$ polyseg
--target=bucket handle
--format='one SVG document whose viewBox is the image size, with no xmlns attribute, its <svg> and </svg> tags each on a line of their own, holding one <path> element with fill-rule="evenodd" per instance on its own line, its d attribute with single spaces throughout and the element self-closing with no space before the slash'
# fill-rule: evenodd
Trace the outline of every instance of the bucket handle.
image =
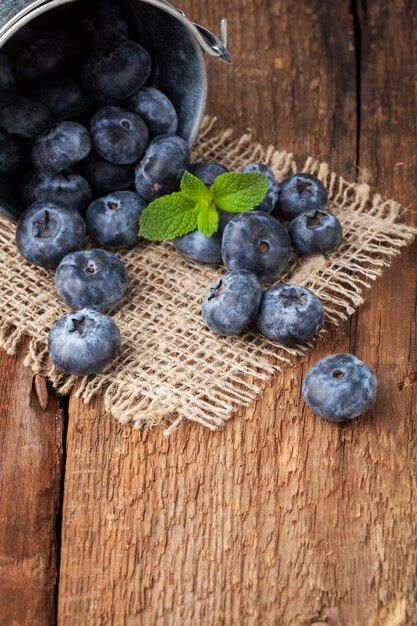
<svg viewBox="0 0 417 626">
<path fill-rule="evenodd" d="M 225 17 L 221 21 L 221 32 L 220 39 L 216 37 L 213 33 L 204 27 L 190 21 L 182 10 L 175 7 L 167 0 L 144 0 L 149 4 L 162 9 L 180 20 L 192 33 L 197 40 L 204 52 L 227 63 L 232 63 L 232 58 L 230 53 L 227 48 L 228 32 L 228 21 Z"/>
</svg>

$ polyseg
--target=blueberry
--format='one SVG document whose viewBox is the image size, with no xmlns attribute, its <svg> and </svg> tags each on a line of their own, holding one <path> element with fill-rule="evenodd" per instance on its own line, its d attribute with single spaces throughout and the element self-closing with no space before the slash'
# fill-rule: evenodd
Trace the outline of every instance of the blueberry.
<svg viewBox="0 0 417 626">
<path fill-rule="evenodd" d="M 377 386 L 377 380 L 375 374 L 371 368 L 351 354 L 335 354 L 321 360 L 311 368 L 304 379 L 302 386 L 302 393 L 307 404 L 314 413 L 328 420 L 338 422 L 354 419 L 369 410 L 376 400 Z"/>
<path fill-rule="evenodd" d="M 112 163 L 126 165 L 135 163 L 143 156 L 148 145 L 149 139 L 149 132 L 145 122 L 137 115 L 121 107 L 107 106 L 98 110 L 92 118 L 90 129 L 93 144 L 96 150 L 103 158 Z"/>
<path fill-rule="evenodd" d="M 48 107 L 54 121 L 60 121 L 83 114 L 93 103 L 93 99 L 84 92 L 78 80 L 73 76 L 64 76 L 47 83 L 42 83 L 33 90 L 32 96 L 36 101 L 41 102 Z"/>
<path fill-rule="evenodd" d="M 258 279 L 255 275 L 245 270 L 239 270 L 226 273 L 212 285 L 204 300 L 202 309 L 203 319 L 211 330 L 222 336 L 240 335 L 248 327 L 255 317 L 260 305 L 262 294 L 262 288 Z"/>
<path fill-rule="evenodd" d="M 181 137 L 175 136 L 161 136 L 151 141 L 143 159 L 137 166 L 135 172 L 135 183 L 137 192 L 144 198 L 149 201 L 173 192 L 178 188 L 184 172 L 189 168 L 190 162 L 190 149 L 188 145 Z"/>
<path fill-rule="evenodd" d="M 101 102 L 108 104 L 116 104 L 127 98 L 145 83 L 151 72 L 151 60 L 149 54 L 139 43 L 132 41 L 115 44 L 113 49 L 107 53 L 95 52 L 87 58 L 82 67 L 82 84 L 87 92 Z"/>
<path fill-rule="evenodd" d="M 152 138 L 161 135 L 175 135 L 178 125 L 178 119 L 176 111 L 172 103 L 165 94 L 153 87 L 144 87 L 131 95 L 125 103 L 126 107 L 141 117 L 145 122 Z"/>
<path fill-rule="evenodd" d="M 245 269 L 259 276 L 260 280 L 269 280 L 281 273 L 288 263 L 290 252 L 290 241 L 284 226 L 273 217 L 263 212 L 257 211 L 253 211 L 246 213 L 242 213 L 230 221 L 224 229 L 222 245 L 222 256 L 224 265 L 230 270 Z"/>
<path fill-rule="evenodd" d="M 190 173 L 191 173 L 198 178 L 203 181 L 208 188 L 212 186 L 217 177 L 230 171 L 227 168 L 221 165 L 216 162 L 206 162 L 202 161 L 200 162 L 196 162 L 191 164 L 189 168 Z"/>
<path fill-rule="evenodd" d="M 291 284 L 279 284 L 266 290 L 262 298 L 257 321 L 258 328 L 262 334 L 271 340 L 289 347 L 305 343 L 313 337 L 322 328 L 324 321 L 324 310 L 318 297 L 306 288 Z"/>
<path fill-rule="evenodd" d="M 94 241 L 103 246 L 114 248 L 130 247 L 139 241 L 138 230 L 139 232 L 139 220 L 146 203 L 136 193 L 128 191 L 118 191 L 96 200 L 91 204 L 87 210 L 85 219 L 88 233 Z"/>
<path fill-rule="evenodd" d="M 17 135 L 11 135 L 4 129 L 0 128 L 0 173 L 5 174 L 17 174 L 23 171 L 30 162 L 30 151 L 28 146 L 24 140 Z"/>
<path fill-rule="evenodd" d="M 10 93 L 16 93 L 18 89 L 16 79 L 15 79 L 13 67 L 11 62 L 7 56 L 3 54 L 0 54 L 0 91 L 4 91 Z"/>
<path fill-rule="evenodd" d="M 50 123 L 51 119 L 49 111 L 45 105 L 11 94 L 3 93 L 0 93 L 0 125 L 12 134 L 17 134 L 27 138 L 34 138 L 46 130 Z"/>
<path fill-rule="evenodd" d="M 35 203 L 26 210 L 21 216 L 18 223 L 16 233 L 16 244 L 21 255 L 33 264 L 43 267 L 56 267 L 67 254 L 82 248 L 85 237 L 85 224 L 79 213 L 60 204 L 45 201 Z"/>
<path fill-rule="evenodd" d="M 23 202 L 27 206 L 36 202 L 49 200 L 53 202 L 59 203 L 76 210 L 80 212 L 91 202 L 92 192 L 89 184 L 79 173 L 72 170 L 66 170 L 53 174 L 44 174 L 33 168 L 26 173 L 22 180 L 20 192 Z"/>
<path fill-rule="evenodd" d="M 55 283 L 59 295 L 66 304 L 74 310 L 85 308 L 90 308 L 100 311 L 105 311 L 117 305 L 124 296 L 128 283 L 128 275 L 123 263 L 113 254 L 107 251 L 99 249 L 91 249 L 71 253 L 64 257 L 56 270 Z"/>
<path fill-rule="evenodd" d="M 91 149 L 91 140 L 88 130 L 83 126 L 75 122 L 65 121 L 58 123 L 49 129 L 35 140 L 32 149 L 32 160 L 36 168 L 45 173 L 54 173 L 70 167 L 88 156 Z"/>
<path fill-rule="evenodd" d="M 81 173 L 89 182 L 92 186 L 101 191 L 108 192 L 118 190 L 123 190 L 131 186 L 134 181 L 134 167 L 127 165 L 119 165 L 111 163 L 102 158 L 95 150 L 92 150 L 86 159 L 80 162 L 77 167 Z"/>
<path fill-rule="evenodd" d="M 64 44 L 68 65 L 74 67 L 74 65 L 78 65 L 83 56 L 83 43 L 80 38 L 78 33 L 68 28 L 52 27 L 45 31 L 44 37 L 48 39 L 57 40 Z M 64 20 L 64 17 L 60 18 Z"/>
<path fill-rule="evenodd" d="M 272 170 L 266 166 L 260 163 L 254 163 L 246 166 L 241 169 L 241 172 L 260 173 L 268 176 L 268 190 L 267 194 L 260 204 L 253 208 L 254 210 L 261 211 L 268 213 L 271 213 L 275 207 L 279 197 L 280 187 Z"/>
<path fill-rule="evenodd" d="M 222 264 L 221 248 L 222 236 L 218 231 L 211 237 L 207 237 L 197 230 L 196 230 L 185 235 L 172 240 L 175 249 L 183 256 L 187 258 L 201 263 L 214 264 Z"/>
<path fill-rule="evenodd" d="M 116 42 L 125 41 L 131 39 L 131 32 L 127 21 L 122 11 L 116 2 L 104 0 L 100 0 L 95 2 L 90 2 L 87 8 L 81 18 L 81 30 L 86 43 L 92 48 L 105 50 L 109 48 Z"/>
<path fill-rule="evenodd" d="M 56 78 L 60 75 L 65 72 L 70 59 L 65 46 L 65 42 L 58 39 L 47 37 L 39 37 L 26 48 L 21 51 L 16 61 L 15 71 L 18 82 L 24 85 L 33 85 L 42 80 L 50 80 Z"/>
<path fill-rule="evenodd" d="M 280 193 L 276 209 L 278 216 L 288 220 L 292 220 L 302 213 L 313 209 L 321 211 L 325 209 L 327 204 L 327 193 L 323 185 L 315 176 L 302 173 L 298 173 L 283 180 L 280 187 Z"/>
<path fill-rule="evenodd" d="M 102 313 L 87 308 L 75 312 L 69 313 L 58 320 L 50 330 L 48 341 L 49 354 L 53 363 L 57 369 L 65 373 L 80 376 L 98 373 L 113 360 L 120 348 L 121 339 L 118 327 L 110 317 Z"/>
<path fill-rule="evenodd" d="M 333 215 L 325 211 L 319 211 L 313 209 L 302 214 L 295 218 L 289 225 L 288 230 L 292 245 L 300 253 L 306 255 L 327 251 L 339 245 L 343 236 L 342 227 L 338 219 Z"/>
</svg>

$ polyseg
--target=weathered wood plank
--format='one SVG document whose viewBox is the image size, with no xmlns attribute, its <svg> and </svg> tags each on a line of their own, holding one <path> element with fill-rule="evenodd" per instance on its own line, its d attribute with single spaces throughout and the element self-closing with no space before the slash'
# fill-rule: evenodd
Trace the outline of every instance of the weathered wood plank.
<svg viewBox="0 0 417 626">
<path fill-rule="evenodd" d="M 42 387 L 42 403 L 47 397 L 47 406 L 42 410 L 38 397 L 42 382 L 38 380 L 38 394 L 36 391 L 32 372 L 22 364 L 24 352 L 23 348 L 18 357 L 13 359 L 0 350 L 0 444 L 1 448 L 0 471 L 0 624 L 5 626 L 22 625 L 50 626 L 55 623 L 57 574 L 58 566 L 57 526 L 60 503 L 63 449 L 62 444 L 63 413 L 55 396 Z"/>
<path fill-rule="evenodd" d="M 83 619 L 92 624 L 290 624 L 377 625 L 394 614 L 398 626 L 404 612 L 413 610 L 410 600 L 412 553 L 407 557 L 398 548 L 407 522 L 410 526 L 405 549 L 410 548 L 413 507 L 409 498 L 413 479 L 411 411 L 414 396 L 410 386 L 402 396 L 388 380 L 396 350 L 401 350 L 405 373 L 410 344 L 397 343 L 390 317 L 411 328 L 410 308 L 403 316 L 396 301 L 388 297 L 393 282 L 400 284 L 412 261 L 409 254 L 382 280 L 359 316 L 321 344 L 305 365 L 292 370 L 268 389 L 263 399 L 215 434 L 188 425 L 166 441 L 160 432 L 131 434 L 104 417 L 99 401 L 88 409 L 71 397 L 58 623 L 65 625 Z M 232 70 L 209 61 L 210 86 L 209 112 L 218 115 L 222 124 L 234 126 L 239 133 L 249 126 L 257 129 L 258 139 L 294 150 L 301 158 L 309 153 L 330 161 L 334 168 L 350 179 L 356 174 L 356 77 L 353 24 L 349 3 L 240 2 L 233 0 L 226 7 L 231 23 L 231 44 L 236 60 Z M 300 376 L 313 362 L 330 353 L 351 350 L 376 367 L 383 382 L 377 408 L 369 416 L 347 427 L 330 425 L 310 415 L 300 398 Z M 193 0 L 182 7 L 197 20 L 214 27 L 225 10 L 224 3 Z M 392 164 L 388 157 L 384 163 L 371 161 L 381 180 Z M 376 311 L 389 311 L 380 328 Z M 387 52 L 399 39 L 390 31 Z M 394 184 L 386 190 L 395 195 L 401 189 Z M 402 439 L 409 441 L 405 450 L 401 448 Z M 393 83 L 401 77 L 392 74 Z"/>
</svg>

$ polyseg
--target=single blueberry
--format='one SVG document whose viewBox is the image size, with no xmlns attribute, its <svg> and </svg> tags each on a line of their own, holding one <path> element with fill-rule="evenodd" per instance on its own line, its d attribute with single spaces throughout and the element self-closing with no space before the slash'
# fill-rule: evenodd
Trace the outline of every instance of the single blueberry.
<svg viewBox="0 0 417 626">
<path fill-rule="evenodd" d="M 151 138 L 161 135 L 175 135 L 178 125 L 178 119 L 176 111 L 172 103 L 167 96 L 157 89 L 153 87 L 144 87 L 131 95 L 125 103 L 125 106 L 143 119 L 149 130 Z"/>
<path fill-rule="evenodd" d="M 258 173 L 268 176 L 268 190 L 267 194 L 260 204 L 253 208 L 254 210 L 269 213 L 273 211 L 279 198 L 280 188 L 279 184 L 276 179 L 273 170 L 260 163 L 254 163 L 246 166 L 241 169 L 241 172 Z"/>
<path fill-rule="evenodd" d="M 220 232 L 215 233 L 212 237 L 206 237 L 198 229 L 183 236 L 173 239 L 172 242 L 176 250 L 183 256 L 187 258 L 201 263 L 214 264 L 222 264 L 221 248 L 222 236 Z"/>
<path fill-rule="evenodd" d="M 7 94 L 3 92 L 0 95 L 0 125 L 12 134 L 17 134 L 26 138 L 34 138 L 46 130 L 51 121 L 50 113 L 46 106 L 40 103 L 12 94 Z"/>
<path fill-rule="evenodd" d="M 280 192 L 278 201 L 276 207 L 276 211 L 278 216 L 287 220 L 292 220 L 302 213 L 313 209 L 321 211 L 325 209 L 328 202 L 327 193 L 322 183 L 315 176 L 308 174 L 298 173 L 283 180 L 280 186 Z"/>
<path fill-rule="evenodd" d="M 190 149 L 187 143 L 181 137 L 175 136 L 161 136 L 151 141 L 143 159 L 136 167 L 135 172 L 135 184 L 137 192 L 144 198 L 149 201 L 170 193 L 178 189 L 180 182 L 185 171 L 189 168 L 190 162 Z"/>
<path fill-rule="evenodd" d="M 32 161 L 36 168 L 45 173 L 55 173 L 65 169 L 69 168 L 88 156 L 91 150 L 91 140 L 88 130 L 80 124 L 75 122 L 66 121 L 58 123 L 49 129 L 35 140 L 32 149 Z"/>
<path fill-rule="evenodd" d="M 21 182 L 20 193 L 25 206 L 41 201 L 48 201 L 59 203 L 76 210 L 80 212 L 91 202 L 92 192 L 89 183 L 77 172 L 73 170 L 66 170 L 53 174 L 44 174 L 33 168 L 26 173 Z"/>
<path fill-rule="evenodd" d="M 321 360 L 312 367 L 304 379 L 302 386 L 302 393 L 307 404 L 314 413 L 330 421 L 339 422 L 354 419 L 369 410 L 375 402 L 377 391 L 377 381 L 374 371 L 367 365 L 351 354 L 335 354 Z"/>
<path fill-rule="evenodd" d="M 101 191 L 108 192 L 118 190 L 123 190 L 131 186 L 134 181 L 134 167 L 129 165 L 119 165 L 108 162 L 104 159 L 93 149 L 90 153 L 87 158 L 80 162 L 77 166 L 77 168 L 93 187 Z"/>
<path fill-rule="evenodd" d="M 125 267 L 120 259 L 110 252 L 99 249 L 89 249 L 68 254 L 62 260 L 56 271 L 55 282 L 58 294 L 65 303 L 74 310 L 85 308 L 90 308 L 100 311 L 105 311 L 117 305 L 123 297 L 126 291 L 128 283 L 128 276 Z"/>
<path fill-rule="evenodd" d="M 286 230 L 280 222 L 271 216 L 261 211 L 251 211 L 239 215 L 230 221 L 224 229 L 222 244 L 222 256 L 224 265 L 230 270 L 245 269 L 259 276 L 260 280 L 268 280 L 272 279 L 282 272 L 288 264 L 290 253 L 290 241 Z"/>
<path fill-rule="evenodd" d="M 47 37 L 39 37 L 26 48 L 21 51 L 16 61 L 15 71 L 18 82 L 24 85 L 33 85 L 42 80 L 50 80 L 56 78 L 66 70 L 70 60 L 68 53 L 65 46 L 65 42 L 58 39 Z"/>
<path fill-rule="evenodd" d="M 0 127 L 0 173 L 9 175 L 21 173 L 27 166 L 30 162 L 30 150 L 28 145 L 22 138 L 17 135 L 12 135 Z"/>
<path fill-rule="evenodd" d="M 63 257 L 72 252 L 78 250 L 83 247 L 85 236 L 85 224 L 79 213 L 60 204 L 45 201 L 35 203 L 22 213 L 17 226 L 16 235 L 16 244 L 21 255 L 30 262 L 41 267 L 57 267 Z"/>
<path fill-rule="evenodd" d="M 93 99 L 85 93 L 76 77 L 72 76 L 64 76 L 47 83 L 42 83 L 32 90 L 32 97 L 37 101 L 42 103 L 47 106 L 52 116 L 55 121 L 60 121 L 81 115 L 92 105 Z"/>
<path fill-rule="evenodd" d="M 225 167 L 216 162 L 206 162 L 202 161 L 192 163 L 189 168 L 189 172 L 204 182 L 209 189 L 213 184 L 216 179 L 221 175 L 229 172 L 229 170 Z"/>
<path fill-rule="evenodd" d="M 291 284 L 279 284 L 266 290 L 262 298 L 257 320 L 257 324 L 261 333 L 271 340 L 286 346 L 292 347 L 298 344 L 304 344 L 317 334 L 324 324 L 324 310 L 318 297 L 306 288 Z"/>
<path fill-rule="evenodd" d="M 0 91 L 4 91 L 10 93 L 16 93 L 18 89 L 16 80 L 14 74 L 13 66 L 10 60 L 6 55 L 1 53 L 0 56 Z"/>
<path fill-rule="evenodd" d="M 87 210 L 85 218 L 87 228 L 87 232 L 95 242 L 103 246 L 114 248 L 119 248 L 130 247 L 139 241 L 139 219 L 146 204 L 138 194 L 128 191 L 117 191 L 94 201 Z"/>
<path fill-rule="evenodd" d="M 208 292 L 204 300 L 202 310 L 203 319 L 212 331 L 222 336 L 240 335 L 248 327 L 255 317 L 260 305 L 262 294 L 262 288 L 257 276 L 245 270 L 231 271 L 224 275 L 214 283 Z"/>
<path fill-rule="evenodd" d="M 115 44 L 113 49 L 105 53 L 99 52 L 94 52 L 87 58 L 82 67 L 81 77 L 84 88 L 87 92 L 101 102 L 107 104 L 116 104 L 127 98 L 145 83 L 151 72 L 151 60 L 149 54 L 139 43 L 131 41 Z"/>
<path fill-rule="evenodd" d="M 96 112 L 91 121 L 90 131 L 93 144 L 96 150 L 103 158 L 112 163 L 126 165 L 136 163 L 144 154 L 149 142 L 149 132 L 145 123 L 142 118 L 128 110 L 120 107 L 110 106 L 106 106 L 101 108 Z"/>
<path fill-rule="evenodd" d="M 105 50 L 111 47 L 114 43 L 129 40 L 131 39 L 131 33 L 128 22 L 121 9 L 117 3 L 110 0 L 101 0 L 97 1 L 89 2 L 80 20 L 82 34 L 87 45 L 95 49 Z"/>
<path fill-rule="evenodd" d="M 48 338 L 48 346 L 49 354 L 54 365 L 59 371 L 78 376 L 83 376 L 98 373 L 113 360 L 120 348 L 121 341 L 120 332 L 116 324 L 109 316 L 94 310 L 87 308 L 67 314 L 58 320 L 51 329 Z"/>
<path fill-rule="evenodd" d="M 288 226 L 288 231 L 292 245 L 301 254 L 308 255 L 327 251 L 334 248 L 340 244 L 343 236 L 342 227 L 338 219 L 332 214 L 328 212 L 315 210 L 313 209 L 302 214 L 295 218 Z"/>
</svg>

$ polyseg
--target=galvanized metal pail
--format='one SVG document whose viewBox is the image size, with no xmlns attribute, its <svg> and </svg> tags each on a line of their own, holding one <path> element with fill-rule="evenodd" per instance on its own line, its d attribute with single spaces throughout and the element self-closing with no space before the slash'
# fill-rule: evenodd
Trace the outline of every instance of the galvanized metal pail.
<svg viewBox="0 0 417 626">
<path fill-rule="evenodd" d="M 177 110 L 179 121 L 178 134 L 191 144 L 197 135 L 205 109 L 207 90 L 207 80 L 203 52 L 229 63 L 231 58 L 227 48 L 227 21 L 223 20 L 220 40 L 213 33 L 189 20 L 184 13 L 165 0 L 121 0 L 120 3 L 128 13 L 131 27 L 140 42 L 147 48 L 153 60 L 153 71 L 152 84 L 160 89 L 170 98 Z M 64 5 L 77 4 L 87 0 L 1 0 L 0 5 L 0 49 L 23 27 L 39 16 Z M 8 178 L 0 176 L 0 211 L 13 220 L 17 220 L 22 210 L 15 187 Z"/>
</svg>

